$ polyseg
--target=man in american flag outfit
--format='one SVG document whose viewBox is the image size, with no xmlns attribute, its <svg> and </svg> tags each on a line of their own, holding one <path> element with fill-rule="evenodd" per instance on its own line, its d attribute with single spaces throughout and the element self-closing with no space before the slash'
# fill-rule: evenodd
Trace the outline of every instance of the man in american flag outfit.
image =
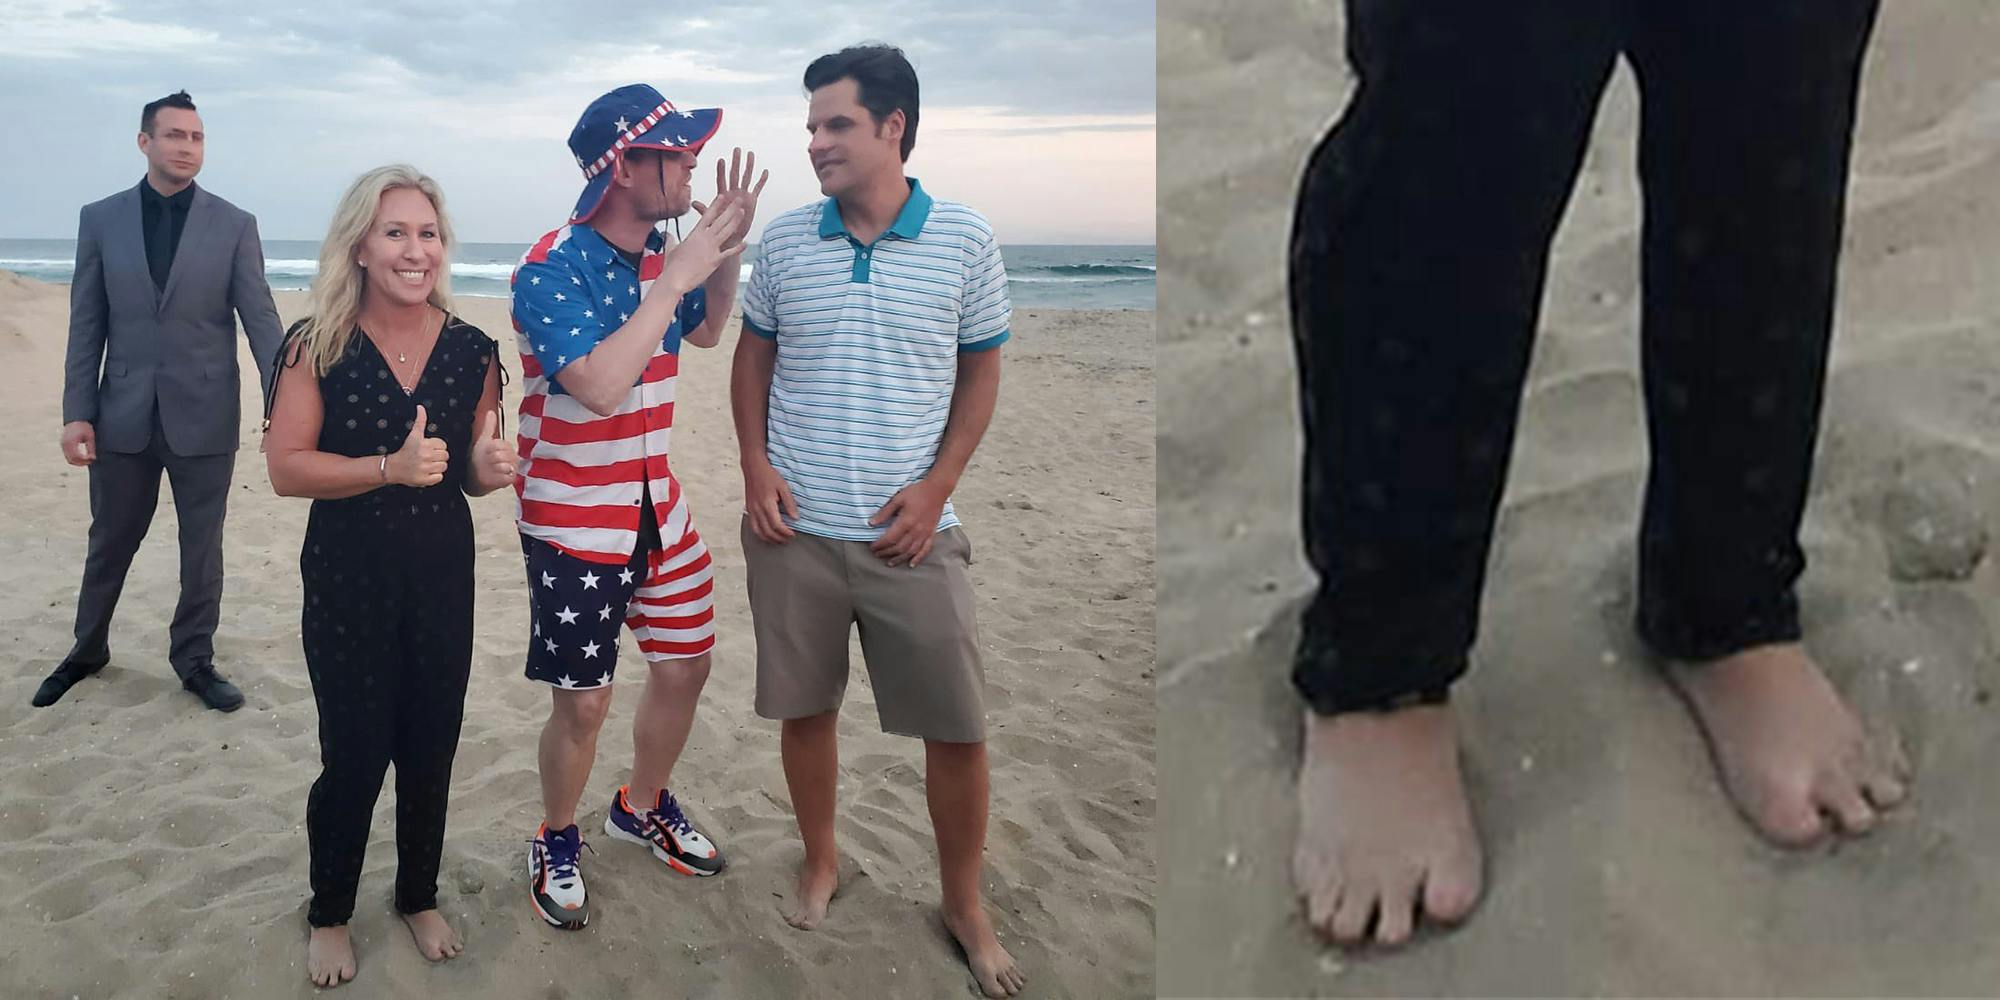
<svg viewBox="0 0 2000 1000">
<path fill-rule="evenodd" d="M 567 223 L 536 240 L 514 273 L 512 301 L 525 381 L 519 416 L 519 526 L 531 595 L 531 630 L 525 675 L 551 687 L 553 707 L 539 746 L 545 822 L 530 843 L 531 900 L 538 915 L 557 927 L 581 928 L 590 917 L 578 860 L 582 841 L 575 814 L 594 759 L 597 734 L 608 712 L 621 627 L 630 629 L 649 671 L 634 722 L 634 758 L 629 780 L 612 795 L 604 826 L 607 836 L 642 844 L 672 870 L 702 877 L 722 870 L 722 853 L 687 818 L 666 785 L 692 724 L 714 641 L 710 558 L 668 459 L 680 345 L 713 346 L 736 298 L 739 258 L 763 183 L 747 186 L 755 164 L 732 154 L 727 178 L 717 162 L 718 195 L 708 206 L 692 201 L 691 180 L 699 152 L 720 125 L 720 109 L 680 110 L 648 85 L 630 85 L 604 94 L 583 113 L 568 141 L 587 182 Z M 670 246 L 655 226 L 692 208 L 703 214 L 684 240 Z"/>
</svg>

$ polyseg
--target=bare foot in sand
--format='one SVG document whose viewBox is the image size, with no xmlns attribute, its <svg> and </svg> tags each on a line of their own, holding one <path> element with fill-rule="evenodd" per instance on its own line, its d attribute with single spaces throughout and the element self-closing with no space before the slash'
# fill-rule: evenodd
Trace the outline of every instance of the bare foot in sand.
<svg viewBox="0 0 2000 1000">
<path fill-rule="evenodd" d="M 1323 717 L 1308 710 L 1299 783 L 1301 824 L 1293 861 L 1295 883 L 1313 930 L 1343 945 L 1362 945 L 1371 935 L 1378 945 L 1396 946 L 1410 939 L 1419 919 L 1452 924 L 1468 915 L 1481 893 L 1483 860 L 1459 768 L 1454 718 L 1448 705 L 1419 705 L 1386 712 L 1355 712 Z"/>
<path fill-rule="evenodd" d="M 1708 743 L 1724 785 L 1739 810 L 1764 837 L 1784 846 L 1810 845 L 1835 828 L 1854 835 L 1868 831 L 1881 812 L 1905 798 L 1909 769 L 1896 739 L 1870 740 L 1859 720 L 1798 643 L 1761 646 L 1703 664 L 1670 664 L 1668 678 L 1688 703 Z"/>
<path fill-rule="evenodd" d="M 442 961 L 457 957 L 463 951 L 463 945 L 457 933 L 444 919 L 436 908 L 415 913 L 403 915 L 419 951 L 428 961 Z"/>
<path fill-rule="evenodd" d="M 356 963 L 347 926 L 313 927 L 309 936 L 307 961 L 309 980 L 319 987 L 332 987 L 353 979 L 356 972 Z"/>
<path fill-rule="evenodd" d="M 940 910 L 945 925 L 966 954 L 968 963 L 985 996 L 993 998 L 1009 997 L 1020 993 L 1027 981 L 1012 956 L 1001 946 L 988 918 L 976 903 L 969 911 L 960 913 Z"/>
<path fill-rule="evenodd" d="M 788 924 L 796 928 L 810 930 L 814 928 L 824 919 L 837 886 L 837 869 L 833 866 L 810 865 L 802 862 L 795 889 L 795 899 L 785 918 Z"/>
</svg>

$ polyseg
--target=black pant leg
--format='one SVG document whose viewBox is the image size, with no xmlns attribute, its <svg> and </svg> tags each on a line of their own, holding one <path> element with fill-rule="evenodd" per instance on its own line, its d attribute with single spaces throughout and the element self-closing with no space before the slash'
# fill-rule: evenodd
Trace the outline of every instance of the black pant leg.
<svg viewBox="0 0 2000 1000">
<path fill-rule="evenodd" d="M 1339 711 L 1446 684 L 1463 672 L 1476 629 L 1479 596 L 1539 307 L 1548 247 L 1584 154 L 1597 103 L 1619 49 L 1623 4 L 1604 0 L 1537 0 L 1504 4 L 1470 0 L 1349 0 L 1348 51 L 1359 80 L 1356 96 L 1335 128 L 1312 153 L 1301 187 L 1290 249 L 1290 291 L 1305 440 L 1303 509 L 1307 555 L 1321 582 L 1305 617 L 1292 679 L 1319 712 Z"/>
<path fill-rule="evenodd" d="M 1665 656 L 1699 660 L 1800 636 L 1794 584 L 1806 564 L 1797 534 L 1808 490 L 1825 380 L 1859 72 L 1876 9 L 1876 0 L 1772 0 L 1753 4 L 1689 0 L 1645 4 L 1635 23 L 1631 53 L 1643 95 L 1640 164 L 1644 192 L 1643 281 L 1643 365 L 1651 459 L 1641 531 L 1638 627 L 1644 639 Z"/>
<path fill-rule="evenodd" d="M 374 807 L 391 759 L 402 660 L 389 615 L 395 597 L 367 567 L 365 540 L 346 534 L 309 530 L 302 561 L 304 581 L 302 629 L 307 664 L 319 713 L 322 771 L 309 793 L 307 816 L 313 897 L 307 918 L 314 927 L 343 924 L 351 917 Z"/>
<path fill-rule="evenodd" d="M 429 558 L 409 565 L 408 573 L 419 581 L 423 600 L 409 605 L 399 638 L 406 652 L 394 738 L 395 749 L 398 868 L 395 899 L 399 912 L 412 913 L 435 908 L 443 841 L 446 828 L 452 767 L 458 743 L 472 655 L 474 565 L 470 520 L 440 527 L 438 538 L 451 543 Z"/>
</svg>

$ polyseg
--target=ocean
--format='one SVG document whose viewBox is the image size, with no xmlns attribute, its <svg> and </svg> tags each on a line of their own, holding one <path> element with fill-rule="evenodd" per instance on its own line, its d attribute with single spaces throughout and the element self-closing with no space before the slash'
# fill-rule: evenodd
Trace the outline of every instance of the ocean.
<svg viewBox="0 0 2000 1000">
<path fill-rule="evenodd" d="M 1003 245 L 1002 252 L 1008 271 L 1012 301 L 1016 308 L 1083 308 L 1152 310 L 1155 306 L 1155 250 L 1154 246 Z M 451 266 L 453 295 L 506 297 L 511 270 L 527 248 L 525 244 L 463 243 L 458 246 Z M 68 283 L 74 270 L 75 240 L 0 239 L 0 268 L 40 281 Z M 306 289 L 317 269 L 318 241 L 268 240 L 264 245 L 267 278 L 273 290 Z M 746 282 L 755 265 L 755 245 L 745 252 L 740 274 Z"/>
</svg>

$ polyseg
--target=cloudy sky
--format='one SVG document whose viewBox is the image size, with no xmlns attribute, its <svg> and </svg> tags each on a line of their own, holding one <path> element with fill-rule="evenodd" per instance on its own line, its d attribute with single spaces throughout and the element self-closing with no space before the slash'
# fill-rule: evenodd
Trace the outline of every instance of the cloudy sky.
<svg viewBox="0 0 2000 1000">
<path fill-rule="evenodd" d="M 1155 217 L 1154 0 L 1015 0 L 997 5 L 945 0 L 787 0 L 699 4 L 648 2 L 590 5 L 572 0 L 436 0 L 415 4 L 321 0 L 314 4 L 199 1 L 142 5 L 92 0 L 0 0 L 0 107 L 8 155 L 0 158 L 0 238 L 73 238 L 78 206 L 138 181 L 144 165 L 133 143 L 142 104 L 181 87 L 192 92 L 207 128 L 207 160 L 199 182 L 257 215 L 265 239 L 319 239 L 340 191 L 362 170 L 395 160 L 413 163 L 440 180 L 462 240 L 523 243 L 561 222 L 582 181 L 563 143 L 580 110 L 599 93 L 628 82 L 650 82 L 680 107 L 723 106 L 726 117 L 696 179 L 696 198 L 710 197 L 714 151 L 741 144 L 771 170 L 759 221 L 819 197 L 806 158 L 801 73 L 812 57 L 863 40 L 902 45 L 917 69 L 923 91 L 918 141 L 908 169 L 933 193 L 978 207 L 1008 243 L 1152 243 Z"/>
</svg>

